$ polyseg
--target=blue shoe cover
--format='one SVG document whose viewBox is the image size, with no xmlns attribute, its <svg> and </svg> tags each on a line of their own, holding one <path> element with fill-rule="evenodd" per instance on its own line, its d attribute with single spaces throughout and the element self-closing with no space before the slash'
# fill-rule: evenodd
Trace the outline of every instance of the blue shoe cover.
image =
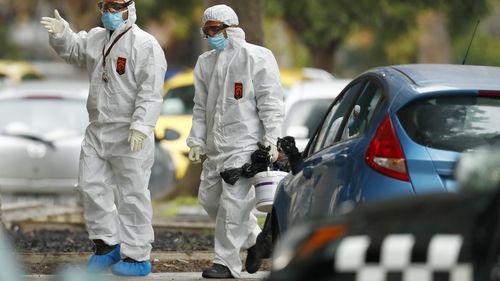
<svg viewBox="0 0 500 281">
<path fill-rule="evenodd" d="M 87 264 L 87 269 L 92 272 L 101 272 L 106 270 L 111 266 L 116 263 L 120 261 L 121 257 L 120 256 L 120 246 L 118 243 L 112 251 L 104 255 L 92 255 Z"/>
<path fill-rule="evenodd" d="M 134 262 L 127 262 L 122 260 L 113 266 L 112 267 L 112 273 L 116 275 L 123 276 L 145 276 L 151 273 L 152 267 L 150 261 Z"/>
</svg>

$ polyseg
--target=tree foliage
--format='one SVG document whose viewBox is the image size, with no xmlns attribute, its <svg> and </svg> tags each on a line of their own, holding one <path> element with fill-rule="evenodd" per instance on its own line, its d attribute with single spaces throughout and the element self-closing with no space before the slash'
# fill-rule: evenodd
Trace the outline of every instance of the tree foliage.
<svg viewBox="0 0 500 281">
<path fill-rule="evenodd" d="M 266 9 L 269 15 L 282 17 L 295 32 L 299 34 L 302 42 L 314 52 L 312 55 L 324 56 L 328 54 L 332 57 L 341 44 L 351 32 L 363 29 L 370 29 L 374 31 L 378 40 L 383 44 L 400 38 L 415 28 L 417 15 L 420 11 L 428 9 L 435 9 L 446 15 L 449 29 L 452 36 L 460 33 L 475 23 L 476 19 L 488 10 L 488 0 L 465 1 L 461 0 L 418 0 L 414 1 L 392 0 L 381 0 L 377 1 L 365 0 L 352 1 L 348 0 L 309 0 L 305 1 L 267 0 Z M 315 65 L 331 70 L 330 61 L 323 57 L 312 61 L 325 63 L 323 65 Z"/>
<path fill-rule="evenodd" d="M 165 15 L 165 13 L 178 15 L 180 17 L 186 17 L 190 18 L 193 12 L 193 8 L 200 4 L 200 0 L 184 0 L 180 1 L 176 0 L 141 0 L 136 2 L 137 11 L 141 13 L 141 17 L 138 17 L 138 21 L 159 20 Z"/>
</svg>

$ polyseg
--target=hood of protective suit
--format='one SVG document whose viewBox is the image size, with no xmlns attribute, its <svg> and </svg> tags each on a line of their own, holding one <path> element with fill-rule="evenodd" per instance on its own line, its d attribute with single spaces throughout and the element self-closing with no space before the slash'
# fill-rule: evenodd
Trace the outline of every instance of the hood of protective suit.
<svg viewBox="0 0 500 281">
<path fill-rule="evenodd" d="M 128 6 L 128 19 L 124 21 L 126 26 L 130 26 L 135 24 L 137 20 L 137 18 L 135 2 L 132 3 L 132 4 Z M 126 1 L 124 2 L 128 2 L 130 1 Z"/>
<path fill-rule="evenodd" d="M 238 17 L 234 11 L 233 9 L 226 5 L 220 4 L 222 5 L 217 5 L 210 7 L 206 9 L 203 15 L 202 22 L 202 24 L 204 24 L 208 21 L 219 21 L 229 26 L 237 26 L 239 23 Z"/>
<path fill-rule="evenodd" d="M 241 47 L 245 42 L 245 33 L 242 28 L 236 27 L 231 27 L 226 29 L 226 32 L 228 36 L 229 44 L 231 46 L 235 48 Z"/>
</svg>

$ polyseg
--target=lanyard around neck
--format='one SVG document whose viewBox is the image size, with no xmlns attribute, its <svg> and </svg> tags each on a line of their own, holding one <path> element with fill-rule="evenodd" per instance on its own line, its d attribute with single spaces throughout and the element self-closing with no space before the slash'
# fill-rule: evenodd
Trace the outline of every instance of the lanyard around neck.
<svg viewBox="0 0 500 281">
<path fill-rule="evenodd" d="M 105 52 L 105 46 L 103 46 L 102 55 L 103 53 L 103 59 L 102 64 L 103 68 L 105 67 L 106 63 L 106 59 L 110 52 L 113 47 L 122 36 L 132 28 L 132 26 L 130 26 L 116 37 L 108 49 Z"/>
</svg>

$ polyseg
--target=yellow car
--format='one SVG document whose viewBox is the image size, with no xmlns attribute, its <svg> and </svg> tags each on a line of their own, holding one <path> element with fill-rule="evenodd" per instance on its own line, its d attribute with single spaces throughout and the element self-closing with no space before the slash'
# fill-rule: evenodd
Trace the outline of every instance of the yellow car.
<svg viewBox="0 0 500 281">
<path fill-rule="evenodd" d="M 187 156 L 189 151 L 186 141 L 191 128 L 194 92 L 193 71 L 188 70 L 175 75 L 165 82 L 164 89 L 165 94 L 160 117 L 155 128 L 155 133 L 157 138 L 162 139 L 162 147 L 166 149 L 171 153 L 176 169 L 176 180 L 182 179 L 189 164 Z"/>
<path fill-rule="evenodd" d="M 29 80 L 39 80 L 43 78 L 43 75 L 31 64 L 27 62 L 22 61 L 18 61 L 0 60 L 0 79 L 4 79 L 9 80 L 6 82 L 20 83 L 18 82 Z"/>
<path fill-rule="evenodd" d="M 160 117 L 155 128 L 156 138 L 163 139 L 162 146 L 170 152 L 176 167 L 176 179 L 179 180 L 183 178 L 189 165 L 188 155 L 189 149 L 186 143 L 192 124 L 192 116 L 194 92 L 193 77 L 193 70 L 187 70 L 177 74 L 165 82 L 164 89 L 164 100 Z M 281 69 L 280 72 L 282 85 L 285 90 L 285 96 L 288 89 L 295 83 L 309 78 L 302 69 Z"/>
</svg>

